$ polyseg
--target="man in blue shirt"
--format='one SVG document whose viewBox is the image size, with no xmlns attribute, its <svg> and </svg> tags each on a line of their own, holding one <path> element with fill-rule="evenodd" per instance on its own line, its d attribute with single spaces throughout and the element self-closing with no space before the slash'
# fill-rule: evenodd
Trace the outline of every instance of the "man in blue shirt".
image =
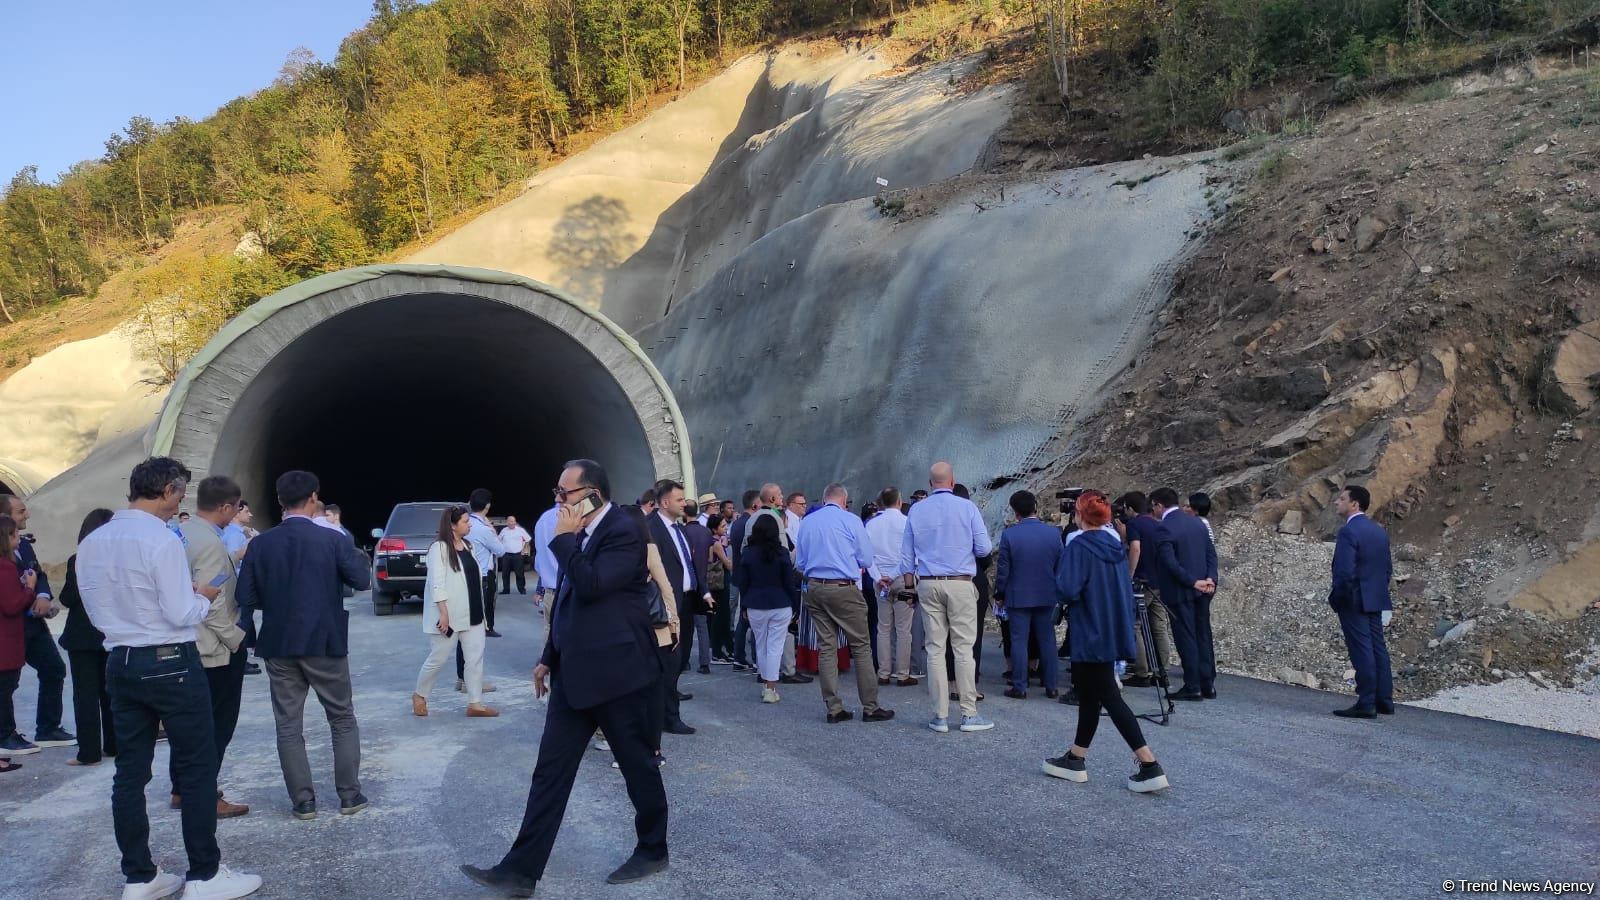
<svg viewBox="0 0 1600 900">
<path fill-rule="evenodd" d="M 849 494 L 844 486 L 835 482 L 824 490 L 824 506 L 805 517 L 804 524 L 796 536 L 796 566 L 807 579 L 806 601 L 818 639 L 820 685 L 829 723 L 841 723 L 854 717 L 838 695 L 838 636 L 842 633 L 849 646 L 865 722 L 890 721 L 895 713 L 878 705 L 878 688 L 869 639 L 865 599 L 860 590 L 861 571 L 874 569 L 870 539 L 860 518 L 846 509 Z"/>
<path fill-rule="evenodd" d="M 1055 574 L 1063 546 L 1059 530 L 1038 518 L 1037 498 L 1029 491 L 1017 491 L 1010 497 L 1009 504 L 1019 520 L 1003 532 L 998 552 L 995 594 L 997 603 L 1007 611 L 1007 623 L 1011 637 L 1011 661 L 1012 685 L 1004 694 L 1011 699 L 1025 699 L 1029 679 L 1028 664 L 1030 636 L 1036 643 L 1042 678 L 1047 698 L 1058 698 L 1058 662 L 1054 649 L 1054 612 L 1057 604 Z"/>
<path fill-rule="evenodd" d="M 929 683 L 936 714 L 927 726 L 937 733 L 948 733 L 949 681 L 946 671 L 936 661 L 944 657 L 947 641 L 951 644 L 964 733 L 992 729 L 995 724 L 978 715 L 973 646 L 977 636 L 978 593 L 973 580 L 977 570 L 976 557 L 987 556 L 993 548 L 980 512 L 971 501 L 952 494 L 955 479 L 952 465 L 941 460 L 930 469 L 931 494 L 911 507 L 902 546 L 902 567 L 906 589 L 916 588 L 924 617 Z"/>
<path fill-rule="evenodd" d="M 534 563 L 536 578 L 536 606 L 541 610 L 545 609 L 544 600 L 547 594 L 553 601 L 559 581 L 559 563 L 549 546 L 555 535 L 555 525 L 561 505 L 558 501 L 554 506 L 544 512 L 536 522 L 533 534 L 534 552 Z"/>
</svg>

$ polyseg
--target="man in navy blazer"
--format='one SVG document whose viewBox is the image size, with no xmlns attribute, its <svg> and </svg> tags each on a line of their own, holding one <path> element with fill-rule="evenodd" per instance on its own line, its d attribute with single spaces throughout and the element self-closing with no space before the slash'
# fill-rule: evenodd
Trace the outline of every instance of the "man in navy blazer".
<svg viewBox="0 0 1600 900">
<path fill-rule="evenodd" d="M 1333 711 L 1336 716 L 1373 719 L 1379 714 L 1394 714 L 1391 665 L 1383 631 L 1382 613 L 1392 609 L 1390 590 L 1392 567 L 1389 536 L 1384 528 L 1365 515 L 1372 498 L 1364 486 L 1350 485 L 1335 500 L 1334 509 L 1347 520 L 1338 533 L 1332 567 L 1332 583 L 1329 602 L 1339 619 L 1350 658 L 1356 674 L 1357 701 L 1350 707 Z"/>
<path fill-rule="evenodd" d="M 1002 533 L 997 556 L 997 573 L 994 590 L 997 606 L 1005 608 L 1010 635 L 1012 686 L 1005 691 L 1005 697 L 1025 700 L 1029 676 L 1028 665 L 1030 636 L 1036 643 L 1041 675 L 1047 698 L 1058 698 L 1058 661 L 1054 639 L 1054 615 L 1057 603 L 1055 571 L 1063 549 L 1061 534 L 1057 528 L 1042 521 L 1037 514 L 1037 498 L 1026 490 L 1015 492 L 1008 501 L 1019 520 Z"/>
<path fill-rule="evenodd" d="M 674 586 L 676 607 L 682 630 L 677 653 L 677 670 L 666 673 L 667 681 L 664 687 L 664 732 L 678 735 L 692 735 L 696 730 L 682 721 L 680 701 L 692 699 L 692 694 L 681 693 L 678 688 L 678 676 L 688 667 L 690 642 L 694 633 L 695 597 L 705 601 L 712 597 L 706 585 L 709 544 L 704 555 L 696 555 L 693 534 L 682 522 L 685 502 L 684 486 L 672 480 L 661 480 L 654 485 L 658 507 L 645 518 L 652 542 L 657 546 L 667 579 Z"/>
<path fill-rule="evenodd" d="M 663 676 L 648 612 L 646 545 L 640 528 L 610 504 L 610 485 L 603 467 L 591 460 L 574 460 L 564 468 L 556 494 L 561 505 L 550 549 L 559 562 L 559 582 L 551 610 L 549 636 L 533 674 L 536 696 L 550 695 L 524 818 L 512 846 L 499 863 L 488 869 L 463 864 L 461 871 L 474 881 L 508 896 L 530 897 L 545 869 L 588 743 L 598 729 L 605 734 L 636 810 L 637 843 L 632 855 L 606 879 L 613 884 L 637 881 L 667 868 L 667 799 L 651 745 L 659 709 L 658 680 Z M 579 510 L 591 496 L 601 504 L 587 516 Z"/>
<path fill-rule="evenodd" d="M 1161 600 L 1170 610 L 1173 634 L 1184 672 L 1184 686 L 1170 695 L 1173 700 L 1195 701 L 1215 698 L 1215 664 L 1210 625 L 1210 600 L 1216 589 L 1217 559 L 1215 548 L 1203 522 L 1181 510 L 1177 492 L 1171 488 L 1159 488 L 1149 495 L 1152 510 L 1158 521 L 1156 584 Z"/>
<path fill-rule="evenodd" d="M 343 588 L 365 591 L 371 586 L 368 565 L 347 534 L 316 524 L 311 517 L 318 503 L 319 480 L 310 472 L 290 471 L 277 478 L 276 493 L 286 518 L 251 542 L 242 564 L 235 596 L 245 616 L 257 608 L 264 614 L 255 649 L 268 674 L 280 762 L 295 818 L 305 820 L 317 817 L 314 786 L 303 738 L 303 711 L 308 692 L 314 689 L 329 721 L 341 815 L 358 813 L 368 805 L 359 782 L 360 745 L 348 661 L 348 613 L 344 607 Z"/>
</svg>

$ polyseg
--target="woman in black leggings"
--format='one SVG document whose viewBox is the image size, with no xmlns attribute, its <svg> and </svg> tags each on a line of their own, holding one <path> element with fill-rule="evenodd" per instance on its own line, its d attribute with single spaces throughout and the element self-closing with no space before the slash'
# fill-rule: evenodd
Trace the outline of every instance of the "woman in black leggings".
<svg viewBox="0 0 1600 900">
<path fill-rule="evenodd" d="M 1088 490 L 1077 500 L 1076 513 L 1082 530 L 1072 534 L 1057 569 L 1057 590 L 1067 607 L 1070 631 L 1073 688 L 1078 696 L 1079 718 L 1074 744 L 1065 754 L 1045 761 L 1043 768 L 1048 775 L 1079 783 L 1087 781 L 1086 756 L 1103 708 L 1135 756 L 1140 768 L 1127 781 L 1130 790 L 1143 793 L 1168 788 L 1168 779 L 1145 741 L 1137 719 L 1122 698 L 1114 669 L 1116 660 L 1134 658 L 1134 602 L 1124 546 L 1115 532 L 1106 528 L 1112 513 L 1105 494 Z"/>
</svg>

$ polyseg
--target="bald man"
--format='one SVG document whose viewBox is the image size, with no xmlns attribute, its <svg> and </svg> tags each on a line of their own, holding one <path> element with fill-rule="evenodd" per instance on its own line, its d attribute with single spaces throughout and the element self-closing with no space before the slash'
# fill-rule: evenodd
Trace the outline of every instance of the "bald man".
<svg viewBox="0 0 1600 900">
<path fill-rule="evenodd" d="M 930 495 L 911 507 L 902 544 L 901 561 L 905 588 L 916 590 L 923 611 L 929 682 L 935 715 L 927 726 L 937 733 L 948 733 L 949 677 L 937 661 L 944 657 L 947 641 L 953 652 L 956 685 L 962 714 L 960 731 L 973 732 L 991 729 L 995 724 L 978 715 L 975 667 L 972 651 L 977 636 L 978 594 L 973 579 L 977 571 L 976 559 L 992 553 L 992 544 L 980 512 L 972 502 L 953 493 L 955 478 L 952 465 L 941 460 L 930 467 Z"/>
</svg>

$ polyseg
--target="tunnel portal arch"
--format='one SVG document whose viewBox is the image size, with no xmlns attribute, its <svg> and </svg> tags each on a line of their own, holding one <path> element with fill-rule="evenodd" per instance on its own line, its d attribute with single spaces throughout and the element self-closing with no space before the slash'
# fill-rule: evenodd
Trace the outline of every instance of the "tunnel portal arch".
<svg viewBox="0 0 1600 900">
<path fill-rule="evenodd" d="M 619 503 L 658 478 L 681 480 L 693 490 L 694 476 L 686 427 L 671 390 L 639 345 L 607 318 L 548 285 L 509 273 L 461 267 L 398 264 L 362 267 L 319 276 L 264 298 L 227 324 L 180 373 L 157 421 L 153 450 L 182 460 L 200 478 L 212 473 L 233 475 L 255 509 L 277 511 L 270 489 L 278 473 L 291 468 L 309 468 L 322 478 L 324 500 L 342 504 L 351 531 L 381 526 L 393 502 L 463 498 L 474 485 L 496 491 L 495 512 L 516 514 L 529 522 L 551 503 L 549 489 L 565 459 L 589 455 L 606 465 Z"/>
</svg>

